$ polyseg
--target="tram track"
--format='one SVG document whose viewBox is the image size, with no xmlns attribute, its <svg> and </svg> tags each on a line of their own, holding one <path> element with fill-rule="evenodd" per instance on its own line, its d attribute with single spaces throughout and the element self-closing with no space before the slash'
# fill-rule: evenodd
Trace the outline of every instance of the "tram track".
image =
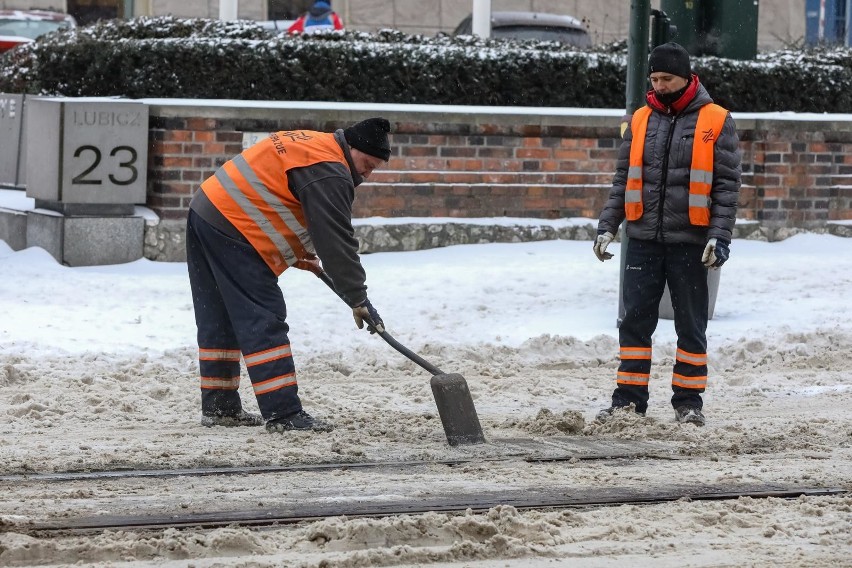
<svg viewBox="0 0 852 568">
<path fill-rule="evenodd" d="M 143 468 L 120 468 L 98 471 L 81 471 L 17 473 L 0 474 L 0 482 L 59 482 L 132 478 L 156 478 L 270 474 L 292 472 L 317 472 L 333 470 L 376 469 L 400 469 L 435 465 L 456 466 L 474 463 L 493 463 L 519 461 L 529 463 L 635 459 L 675 460 L 684 458 L 661 444 L 642 442 L 626 443 L 622 441 L 584 439 L 565 437 L 545 441 L 521 438 L 498 439 L 491 442 L 480 451 L 459 458 L 424 460 L 404 460 L 304 463 L 280 465 L 246 466 L 217 466 L 194 468 L 147 469 Z"/>
<path fill-rule="evenodd" d="M 264 509 L 255 509 L 150 515 L 103 515 L 51 521 L 16 527 L 16 530 L 38 535 L 89 533 L 113 530 L 209 529 L 227 526 L 257 527 L 287 525 L 333 517 L 385 517 L 433 512 L 444 513 L 482 512 L 498 506 L 511 506 L 520 510 L 582 508 L 627 505 L 652 505 L 681 500 L 698 501 L 736 500 L 743 497 L 792 499 L 804 496 L 826 496 L 848 494 L 849 490 L 840 488 L 800 487 L 775 484 L 748 485 L 702 486 L 658 489 L 615 488 L 551 489 L 545 491 L 517 490 L 501 492 L 473 492 L 462 494 L 432 496 L 409 500 L 320 502 L 286 504 Z"/>
<path fill-rule="evenodd" d="M 95 533 L 111 530 L 136 530 L 210 528 L 229 526 L 261 527 L 288 525 L 334 517 L 385 517 L 433 512 L 454 514 L 469 511 L 479 512 L 502 506 L 511 506 L 521 510 L 601 507 L 623 505 L 654 505 L 683 499 L 693 501 L 731 500 L 742 498 L 789 498 L 846 494 L 850 488 L 820 487 L 758 482 L 749 484 L 637 486 L 559 486 L 494 489 L 471 491 L 468 486 L 452 489 L 444 483 L 407 495 L 377 487 L 354 492 L 344 486 L 330 487 L 322 491 L 282 493 L 276 500 L 252 509 L 241 509 L 239 504 L 211 511 L 212 502 L 196 501 L 192 506 L 199 509 L 186 511 L 186 502 L 166 502 L 156 511 L 127 514 L 121 499 L 101 502 L 98 515 L 82 516 L 78 507 L 67 508 L 63 516 L 46 517 L 16 523 L 12 530 L 35 535 Z M 264 475 L 273 480 L 286 478 L 292 473 L 340 473 L 362 471 L 369 477 L 372 471 L 394 471 L 407 476 L 412 470 L 440 466 L 455 468 L 480 463 L 506 463 L 510 469 L 521 463 L 567 462 L 573 464 L 586 460 L 610 461 L 613 465 L 639 464 L 686 459 L 673 447 L 660 444 L 566 437 L 546 440 L 516 439 L 497 440 L 475 453 L 447 459 L 275 464 L 258 466 L 157 469 L 153 468 L 1 474 L 0 483 L 33 489 L 69 483 L 69 495 L 92 483 L 106 484 L 104 491 L 120 491 L 127 480 L 150 479 L 151 483 L 170 484 L 172 479 L 182 478 L 192 485 L 193 479 L 247 475 Z"/>
</svg>

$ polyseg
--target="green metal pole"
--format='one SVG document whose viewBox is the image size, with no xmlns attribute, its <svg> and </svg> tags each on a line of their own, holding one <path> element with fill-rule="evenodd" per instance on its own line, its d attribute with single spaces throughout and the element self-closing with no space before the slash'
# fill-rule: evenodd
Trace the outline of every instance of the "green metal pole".
<svg viewBox="0 0 852 568">
<path fill-rule="evenodd" d="M 647 66 L 651 9 L 650 0 L 632 0 L 631 4 L 626 87 L 626 115 L 623 120 L 621 130 L 623 134 L 627 126 L 630 115 L 637 109 L 644 106 L 647 87 Z M 626 223 L 623 223 L 621 229 L 621 246 L 619 284 L 619 302 L 617 326 L 621 325 L 625 312 L 623 297 L 623 284 L 628 240 L 626 232 Z"/>
<path fill-rule="evenodd" d="M 629 115 L 645 104 L 645 94 L 647 90 L 647 66 L 651 9 L 650 0 L 631 0 L 631 8 L 628 51 L 626 101 L 626 110 Z"/>
</svg>

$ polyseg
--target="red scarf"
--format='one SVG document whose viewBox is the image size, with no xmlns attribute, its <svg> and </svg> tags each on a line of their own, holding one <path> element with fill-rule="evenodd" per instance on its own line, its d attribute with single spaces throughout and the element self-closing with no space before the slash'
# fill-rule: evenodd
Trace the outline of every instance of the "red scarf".
<svg viewBox="0 0 852 568">
<path fill-rule="evenodd" d="M 648 105 L 655 109 L 668 114 L 678 114 L 684 110 L 694 98 L 697 93 L 699 86 L 699 79 L 696 74 L 692 74 L 691 80 L 684 93 L 677 100 L 672 103 L 670 107 L 661 102 L 657 97 L 656 91 L 652 89 L 646 94 L 646 98 Z"/>
</svg>

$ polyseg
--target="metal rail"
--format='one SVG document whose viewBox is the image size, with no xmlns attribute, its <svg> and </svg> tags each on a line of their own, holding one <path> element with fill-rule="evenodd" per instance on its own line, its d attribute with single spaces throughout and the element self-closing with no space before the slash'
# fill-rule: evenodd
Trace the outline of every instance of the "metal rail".
<svg viewBox="0 0 852 568">
<path fill-rule="evenodd" d="M 522 438 L 496 439 L 490 444 L 496 452 L 504 452 L 498 456 L 477 455 L 441 460 L 417 460 L 362 462 L 341 462 L 285 465 L 251 466 L 232 466 L 166 469 L 121 469 L 102 471 L 71 471 L 51 473 L 0 474 L 0 482 L 20 483 L 25 482 L 54 482 L 132 478 L 197 477 L 219 475 L 244 475 L 327 470 L 398 468 L 403 469 L 419 466 L 443 465 L 452 466 L 477 462 L 491 463 L 513 461 L 522 461 L 528 463 L 600 460 L 648 458 L 662 460 L 678 460 L 683 458 L 662 445 L 632 441 L 628 444 L 611 440 L 593 440 L 567 437 L 562 439 L 556 438 L 549 441 L 540 441 Z"/>
<path fill-rule="evenodd" d="M 139 530 L 173 528 L 199 528 L 206 529 L 227 526 L 264 526 L 296 523 L 338 516 L 357 517 L 380 517 L 431 512 L 461 513 L 467 510 L 482 511 L 501 505 L 510 505 L 519 509 L 552 509 L 609 506 L 628 504 L 657 504 L 684 499 L 695 501 L 730 500 L 742 497 L 761 498 L 796 498 L 802 496 L 824 496 L 850 493 L 847 489 L 831 488 L 808 488 L 773 485 L 742 485 L 738 486 L 712 486 L 657 489 L 605 488 L 580 489 L 564 488 L 538 492 L 526 490 L 419 497 L 408 500 L 369 502 L 360 501 L 348 502 L 295 503 L 269 509 L 255 510 L 221 511 L 188 514 L 158 515 L 101 516 L 63 520 L 16 527 L 16 531 L 32 534 L 98 532 L 109 530 Z"/>
</svg>

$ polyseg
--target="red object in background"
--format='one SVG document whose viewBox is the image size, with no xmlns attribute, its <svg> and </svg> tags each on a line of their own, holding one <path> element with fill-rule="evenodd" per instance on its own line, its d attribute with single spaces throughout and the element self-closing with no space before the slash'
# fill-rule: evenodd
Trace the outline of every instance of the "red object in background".
<svg viewBox="0 0 852 568">
<path fill-rule="evenodd" d="M 7 51 L 23 43 L 33 41 L 32 40 L 15 36 L 0 36 L 0 53 Z"/>
<path fill-rule="evenodd" d="M 342 21 L 336 12 L 334 12 L 329 1 L 317 0 L 313 4 L 309 10 L 295 21 L 287 30 L 289 34 L 308 33 L 312 33 L 324 30 L 342 30 L 344 27 Z"/>
<path fill-rule="evenodd" d="M 30 42 L 42 35 L 61 29 L 75 28 L 77 24 L 73 17 L 65 13 L 37 10 L 28 11 L 14 10 L 0 10 L 0 53 L 7 51 L 24 43 Z"/>
</svg>

